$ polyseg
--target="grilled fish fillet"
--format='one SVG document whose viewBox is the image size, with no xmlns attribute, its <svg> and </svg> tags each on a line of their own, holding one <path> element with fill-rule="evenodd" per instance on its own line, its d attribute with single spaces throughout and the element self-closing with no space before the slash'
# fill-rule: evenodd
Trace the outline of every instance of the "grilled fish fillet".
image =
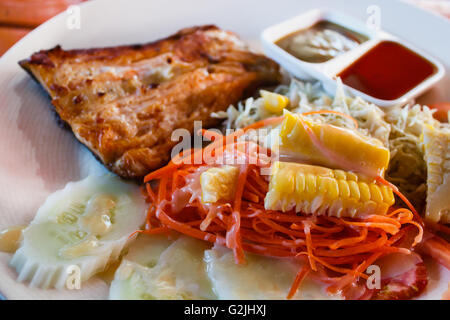
<svg viewBox="0 0 450 320">
<path fill-rule="evenodd" d="M 202 26 L 184 29 L 169 37 L 149 44 L 94 49 L 65 51 L 58 46 L 52 49 L 35 53 L 28 59 L 19 62 L 44 88 L 50 96 L 55 110 L 64 123 L 68 124 L 78 140 L 84 144 L 112 171 L 125 178 L 140 178 L 170 160 L 170 150 L 178 142 L 170 140 L 173 129 L 182 128 L 193 131 L 194 121 L 201 120 L 204 128 L 217 125 L 217 119 L 210 118 L 211 113 L 223 110 L 252 93 L 258 86 L 276 84 L 280 78 L 279 69 L 276 63 L 266 57 L 250 52 L 236 35 L 213 26 Z"/>
</svg>

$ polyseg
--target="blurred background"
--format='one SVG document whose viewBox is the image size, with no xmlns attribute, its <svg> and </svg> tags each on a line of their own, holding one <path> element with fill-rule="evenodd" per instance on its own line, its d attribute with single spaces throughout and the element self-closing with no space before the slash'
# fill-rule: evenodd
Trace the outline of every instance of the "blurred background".
<svg viewBox="0 0 450 320">
<path fill-rule="evenodd" d="M 10 48 L 13 44 L 19 40 L 29 32 L 50 18 L 67 9 L 67 7 L 87 1 L 96 1 L 94 0 L 0 0 L 0 56 Z M 425 10 L 429 10 L 450 19 L 450 0 L 404 0 L 422 8 Z M 335 0 L 339 2 L 344 0 Z"/>
<path fill-rule="evenodd" d="M 52 17 L 65 10 L 71 5 L 78 4 L 87 0 L 0 0 L 0 55 L 7 51 L 13 44 L 19 40 L 29 32 Z"/>
</svg>

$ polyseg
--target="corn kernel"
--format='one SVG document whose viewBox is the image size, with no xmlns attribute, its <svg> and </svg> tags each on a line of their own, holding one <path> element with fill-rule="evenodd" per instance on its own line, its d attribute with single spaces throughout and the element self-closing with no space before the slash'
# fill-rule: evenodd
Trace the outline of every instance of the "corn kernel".
<svg viewBox="0 0 450 320">
<path fill-rule="evenodd" d="M 260 94 L 264 101 L 264 106 L 266 109 L 268 111 L 275 114 L 282 114 L 283 110 L 287 107 L 289 103 L 289 99 L 285 96 L 275 93 L 264 90 L 260 90 Z"/>
</svg>

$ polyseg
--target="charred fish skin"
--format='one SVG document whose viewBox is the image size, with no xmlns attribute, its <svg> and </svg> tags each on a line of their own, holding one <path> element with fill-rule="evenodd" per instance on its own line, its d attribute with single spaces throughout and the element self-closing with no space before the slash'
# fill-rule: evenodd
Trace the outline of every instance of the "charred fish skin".
<svg viewBox="0 0 450 320">
<path fill-rule="evenodd" d="M 170 139 L 173 130 L 181 128 L 193 131 L 194 121 L 201 121 L 204 128 L 217 125 L 219 120 L 210 117 L 211 113 L 224 110 L 229 106 L 252 94 L 260 86 L 277 84 L 281 78 L 278 65 L 266 57 L 249 51 L 241 40 L 233 33 L 224 31 L 213 25 L 185 28 L 170 37 L 146 44 L 90 49 L 64 50 L 59 46 L 49 50 L 43 50 L 18 63 L 50 94 L 53 107 L 63 123 L 67 123 L 78 140 L 87 146 L 107 168 L 125 178 L 141 178 L 149 172 L 162 166 L 170 159 L 170 151 L 177 142 Z"/>
</svg>

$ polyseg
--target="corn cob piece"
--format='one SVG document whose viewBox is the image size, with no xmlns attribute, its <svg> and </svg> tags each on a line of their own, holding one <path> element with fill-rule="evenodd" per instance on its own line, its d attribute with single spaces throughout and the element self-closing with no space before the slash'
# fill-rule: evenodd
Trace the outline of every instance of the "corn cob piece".
<svg viewBox="0 0 450 320">
<path fill-rule="evenodd" d="M 431 126 L 425 126 L 423 133 L 423 143 L 425 155 L 425 160 L 427 164 L 427 200 L 425 218 L 431 222 L 440 223 L 450 223 L 450 130 L 446 129 L 438 129 Z"/>
<path fill-rule="evenodd" d="M 385 215 L 389 207 L 393 205 L 395 201 L 392 190 L 385 186 L 378 185 L 372 180 L 368 180 L 357 174 L 340 170 L 334 170 L 323 167 L 287 162 L 277 162 L 272 166 L 268 193 L 265 198 L 265 209 L 272 210 L 286 211 L 293 210 L 306 214 L 323 215 L 342 217 L 361 217 L 372 214 Z"/>
<path fill-rule="evenodd" d="M 281 125 L 279 145 L 280 151 L 309 163 L 337 169 L 349 170 L 365 174 L 372 177 L 381 174 L 387 169 L 390 157 L 389 150 L 383 146 L 379 140 L 363 136 L 355 131 L 327 124 L 314 122 L 300 115 L 296 115 L 291 113 L 286 113 L 285 118 Z M 323 150 L 314 143 L 302 124 L 302 122 L 310 128 L 322 145 L 333 154 L 337 155 L 338 158 L 323 153 Z"/>
<path fill-rule="evenodd" d="M 214 203 L 220 200 L 231 201 L 233 197 L 239 172 L 239 169 L 236 167 L 226 165 L 224 166 L 211 168 L 203 172 L 200 176 L 200 182 L 202 193 L 202 197 L 201 201 L 204 203 Z"/>
</svg>

